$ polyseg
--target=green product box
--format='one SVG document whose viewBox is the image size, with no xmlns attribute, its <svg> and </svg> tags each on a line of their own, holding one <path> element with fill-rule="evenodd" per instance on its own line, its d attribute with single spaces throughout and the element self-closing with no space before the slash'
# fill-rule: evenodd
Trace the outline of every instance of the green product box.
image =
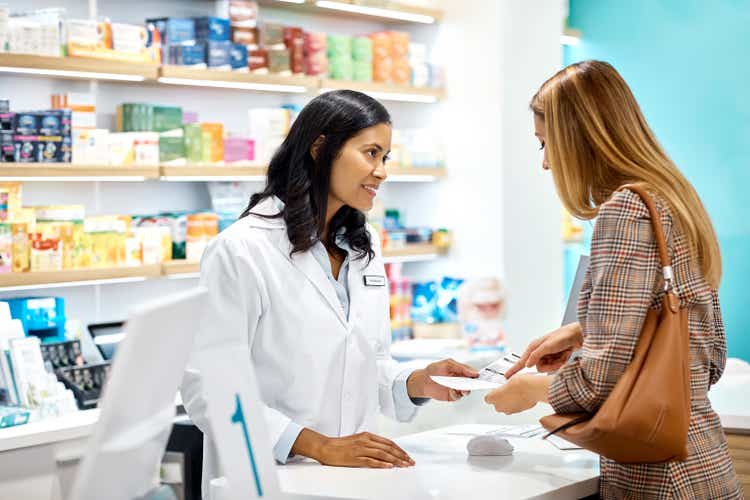
<svg viewBox="0 0 750 500">
<path fill-rule="evenodd" d="M 203 161 L 203 144 L 202 129 L 200 124 L 187 124 L 183 126 L 184 133 L 185 153 L 187 161 L 193 163 L 198 163 Z"/>
<path fill-rule="evenodd" d="M 152 120 L 153 128 L 149 131 L 163 132 L 181 128 L 183 124 L 182 121 L 182 107 L 170 106 L 152 105 L 150 111 L 152 115 Z"/>
<path fill-rule="evenodd" d="M 356 61 L 371 63 L 373 59 L 373 47 L 372 40 L 367 37 L 357 37 L 353 39 L 352 46 L 352 58 Z"/>
<path fill-rule="evenodd" d="M 373 78 L 373 70 L 372 63 L 369 62 L 355 61 L 353 65 L 352 76 L 352 80 L 360 82 L 372 82 Z"/>
<path fill-rule="evenodd" d="M 344 35 L 328 35 L 327 40 L 327 52 L 329 59 L 340 58 L 351 58 L 352 52 L 352 37 Z"/>
<path fill-rule="evenodd" d="M 185 141 L 183 128 L 160 133 L 159 140 L 159 156 L 160 162 L 168 162 L 183 159 L 185 158 Z"/>
<path fill-rule="evenodd" d="M 117 132 L 130 132 L 153 131 L 154 127 L 154 106 L 148 104 L 136 103 L 123 103 L 117 106 L 116 125 Z"/>
<path fill-rule="evenodd" d="M 331 79 L 338 80 L 352 80 L 353 76 L 354 66 L 353 61 L 349 58 L 335 58 L 329 60 L 329 74 Z"/>
</svg>

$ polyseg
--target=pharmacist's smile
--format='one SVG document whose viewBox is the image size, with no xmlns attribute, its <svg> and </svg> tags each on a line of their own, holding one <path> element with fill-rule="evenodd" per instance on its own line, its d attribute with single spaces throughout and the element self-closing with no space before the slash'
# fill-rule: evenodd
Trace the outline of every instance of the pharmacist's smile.
<svg viewBox="0 0 750 500">
<path fill-rule="evenodd" d="M 362 187 L 367 191 L 369 195 L 373 197 L 377 196 L 377 192 L 379 188 L 379 184 L 363 184 Z"/>
</svg>

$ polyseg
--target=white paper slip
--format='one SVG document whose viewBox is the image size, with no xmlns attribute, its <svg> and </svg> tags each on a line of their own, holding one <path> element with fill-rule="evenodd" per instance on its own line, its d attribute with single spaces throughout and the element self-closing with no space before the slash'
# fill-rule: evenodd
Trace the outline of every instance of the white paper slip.
<svg viewBox="0 0 750 500">
<path fill-rule="evenodd" d="M 431 379 L 442 386 L 451 388 L 456 390 L 467 391 L 490 390 L 501 386 L 501 384 L 494 382 L 464 377 L 432 376 Z"/>
<path fill-rule="evenodd" d="M 560 450 L 579 450 L 583 448 L 555 435 L 551 435 L 545 439 L 550 442 Z"/>
</svg>

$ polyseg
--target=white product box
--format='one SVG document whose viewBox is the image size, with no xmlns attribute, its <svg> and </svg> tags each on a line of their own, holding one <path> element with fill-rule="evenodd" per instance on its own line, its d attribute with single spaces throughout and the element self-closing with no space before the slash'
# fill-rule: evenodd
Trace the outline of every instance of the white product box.
<svg viewBox="0 0 750 500">
<path fill-rule="evenodd" d="M 72 161 L 74 164 L 87 165 L 109 165 L 109 131 L 105 129 L 73 129 L 72 134 L 73 152 Z"/>
</svg>

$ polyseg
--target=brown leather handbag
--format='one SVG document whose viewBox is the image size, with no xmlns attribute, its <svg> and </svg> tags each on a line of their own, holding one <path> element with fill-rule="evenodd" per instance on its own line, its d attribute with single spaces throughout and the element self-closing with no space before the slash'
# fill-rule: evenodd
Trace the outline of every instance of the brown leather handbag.
<svg viewBox="0 0 750 500">
<path fill-rule="evenodd" d="M 632 360 L 601 407 L 594 413 L 556 414 L 543 417 L 540 422 L 550 435 L 554 434 L 579 446 L 620 463 L 655 463 L 687 459 L 687 437 L 690 420 L 690 405 L 689 336 L 687 310 L 680 308 L 679 301 L 672 290 L 674 277 L 658 212 L 650 195 L 639 186 L 623 186 L 637 193 L 647 205 L 656 237 L 663 274 L 665 295 L 660 312 L 652 309 L 648 311 Z"/>
</svg>

